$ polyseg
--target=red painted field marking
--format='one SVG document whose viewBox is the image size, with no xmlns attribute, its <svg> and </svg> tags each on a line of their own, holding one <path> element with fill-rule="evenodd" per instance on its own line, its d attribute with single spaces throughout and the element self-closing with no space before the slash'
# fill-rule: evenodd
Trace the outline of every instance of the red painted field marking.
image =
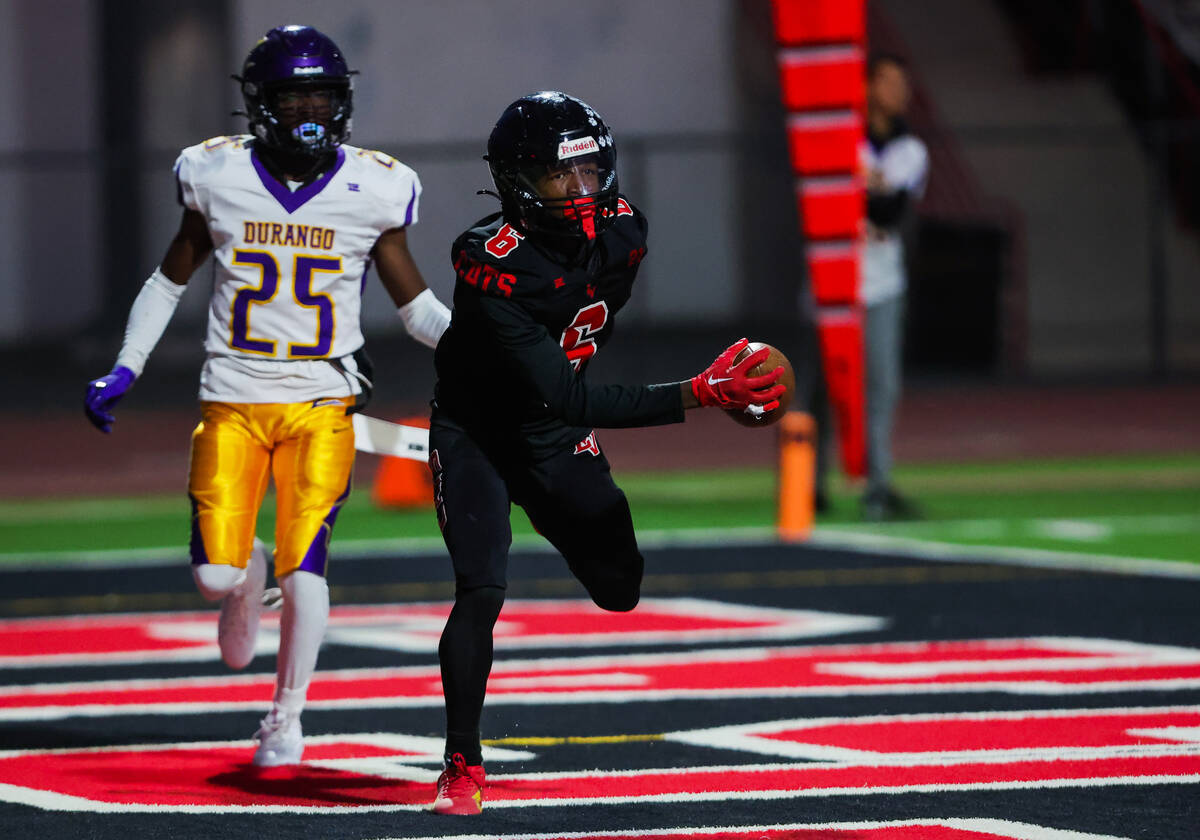
<svg viewBox="0 0 1200 840">
<path fill-rule="evenodd" d="M 1190 731 L 1200 716 L 1200 707 L 1014 713 L 990 716 L 1000 722 L 1022 719 L 1039 732 L 1036 749 L 988 750 L 982 729 L 969 740 L 986 746 L 965 751 L 961 732 L 953 731 L 943 744 L 934 740 L 921 752 L 844 756 L 844 760 L 611 771 L 500 774 L 488 777 L 487 800 L 489 808 L 578 805 L 602 803 L 716 801 L 894 793 L 1127 785 L 1195 784 L 1200 781 L 1200 744 L 1171 734 Z M 403 736 L 371 735 L 316 738 L 303 766 L 284 772 L 258 773 L 248 764 L 249 744 L 188 744 L 109 747 L 84 750 L 35 750 L 0 753 L 0 800 L 59 810 L 140 811 L 167 809 L 185 812 L 271 811 L 410 810 L 426 807 L 438 768 L 427 738 L 406 749 Z M 888 723 L 902 735 L 918 716 L 870 717 L 870 727 Z M 775 736 L 783 741 L 808 728 L 792 720 L 777 722 Z M 859 724 L 851 719 L 817 722 L 825 735 Z M 945 720 L 963 720 L 966 716 L 946 715 Z M 936 740 L 939 729 L 924 730 Z M 718 739 L 712 746 L 731 747 Z M 1062 735 L 1049 737 L 1054 726 Z"/>
<path fill-rule="evenodd" d="M 1157 756 L 1200 755 L 1200 706 L 1168 706 L 1107 709 L 961 712 L 780 720 L 666 734 L 665 739 L 696 745 L 796 760 L 865 764 L 911 765 L 944 762 L 1009 762 L 1071 758 L 1095 760 L 1138 755 Z"/>
<path fill-rule="evenodd" d="M 887 622 L 877 617 L 805 610 L 789 610 L 694 599 L 645 599 L 634 612 L 620 613 L 604 612 L 585 599 L 513 600 L 506 603 L 495 633 L 497 649 L 632 646 L 652 644 L 701 644 L 716 641 L 764 641 L 828 636 L 881 629 Z M 221 658 L 216 643 L 216 610 L 204 612 L 148 613 L 0 620 L 0 668 L 167 661 L 216 661 Z M 330 619 L 327 643 L 433 654 L 450 607 L 449 602 L 334 607 Z M 267 612 L 260 635 L 260 653 L 273 654 L 277 646 L 278 613 Z"/>
<path fill-rule="evenodd" d="M 501 659 L 494 665 L 488 685 L 489 704 L 549 704 L 672 700 L 702 698 L 837 696 L 928 693 L 1001 692 L 1055 696 L 1146 689 L 1164 690 L 1200 688 L 1200 650 L 1093 639 L 1043 637 L 1022 639 L 714 649 L 662 654 L 629 654 L 529 660 Z M 261 709 L 270 700 L 274 676 L 261 673 L 210 677 L 57 683 L 0 687 L 0 720 L 32 720 L 120 714 L 207 713 L 214 710 Z M 319 671 L 308 691 L 309 708 L 347 708 L 441 706 L 440 672 L 436 665 Z"/>
</svg>

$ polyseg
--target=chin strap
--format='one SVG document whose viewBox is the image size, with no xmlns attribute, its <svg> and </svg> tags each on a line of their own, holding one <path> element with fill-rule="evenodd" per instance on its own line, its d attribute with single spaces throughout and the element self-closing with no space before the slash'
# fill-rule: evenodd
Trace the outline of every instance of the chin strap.
<svg viewBox="0 0 1200 840">
<path fill-rule="evenodd" d="M 583 230 L 589 241 L 596 239 L 595 214 L 595 207 L 593 205 L 580 210 L 579 216 Z"/>
</svg>

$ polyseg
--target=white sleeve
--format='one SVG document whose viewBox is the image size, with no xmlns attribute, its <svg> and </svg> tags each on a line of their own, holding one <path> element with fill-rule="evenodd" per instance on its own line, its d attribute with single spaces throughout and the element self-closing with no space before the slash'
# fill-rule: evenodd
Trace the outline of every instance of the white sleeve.
<svg viewBox="0 0 1200 840">
<path fill-rule="evenodd" d="M 431 348 L 436 348 L 438 341 L 449 325 L 451 312 L 435 295 L 431 289 L 425 289 L 408 303 L 398 308 L 398 312 L 404 323 L 406 330 L 413 338 Z"/>
<path fill-rule="evenodd" d="M 895 154 L 890 156 L 885 168 L 885 178 L 894 188 L 907 190 L 914 201 L 923 196 L 929 173 L 929 157 L 925 144 L 917 138 L 910 135 L 898 141 L 898 147 Z"/>
<path fill-rule="evenodd" d="M 419 201 L 422 190 L 420 179 L 415 171 L 408 168 L 406 174 L 410 177 L 403 179 L 407 182 L 402 185 L 396 204 L 392 227 L 407 227 L 417 223 L 419 219 Z"/>
<path fill-rule="evenodd" d="M 170 281 L 162 272 L 158 267 L 145 282 L 130 310 L 123 343 L 115 364 L 126 367 L 137 376 L 141 375 L 148 357 L 158 342 L 173 314 L 186 286 Z"/>
<path fill-rule="evenodd" d="M 177 189 L 177 197 L 180 204 L 188 209 L 204 212 L 200 206 L 194 176 L 194 161 L 189 153 L 191 149 L 185 149 L 177 158 L 174 167 Z"/>
</svg>

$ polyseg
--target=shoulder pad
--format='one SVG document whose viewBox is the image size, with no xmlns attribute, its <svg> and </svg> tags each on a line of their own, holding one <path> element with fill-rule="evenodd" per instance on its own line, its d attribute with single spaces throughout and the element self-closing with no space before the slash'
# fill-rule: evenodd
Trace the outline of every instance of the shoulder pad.
<svg viewBox="0 0 1200 840">
<path fill-rule="evenodd" d="M 516 228 L 504 221 L 500 213 L 485 218 L 458 237 L 453 246 L 451 257 L 459 284 L 468 286 L 479 292 L 509 298 L 533 294 L 549 280 L 539 268 L 544 259 Z"/>
<path fill-rule="evenodd" d="M 639 209 L 622 196 L 618 198 L 618 205 L 616 222 L 606 231 L 606 236 L 624 240 L 633 247 L 644 247 L 648 227 L 646 218 Z"/>
<path fill-rule="evenodd" d="M 502 214 L 495 213 L 477 221 L 472 227 L 462 233 L 454 243 L 453 248 L 454 253 L 464 250 L 476 259 L 488 261 L 501 260 L 513 253 L 524 242 L 524 236 L 514 228 L 503 220 Z"/>
<path fill-rule="evenodd" d="M 247 154 L 249 135 L 230 135 L 214 137 L 184 149 L 180 152 L 174 167 L 179 201 L 187 207 L 197 209 L 197 189 L 220 178 L 232 161 L 243 158 Z"/>
<path fill-rule="evenodd" d="M 194 151 L 199 156 L 223 154 L 233 151 L 241 151 L 247 148 L 247 142 L 251 139 L 250 135 L 225 135 L 209 138 L 201 143 L 184 150 L 184 154 Z"/>
<path fill-rule="evenodd" d="M 390 170 L 403 165 L 395 158 L 383 152 L 375 150 L 356 147 L 346 144 L 342 145 L 348 155 L 353 154 L 362 159 L 373 162 L 386 169 Z"/>
<path fill-rule="evenodd" d="M 190 161 L 194 166 L 202 168 L 211 168 L 215 166 L 219 166 L 231 155 L 244 152 L 248 149 L 247 142 L 251 139 L 249 135 L 229 135 L 210 138 L 200 143 L 184 148 L 179 154 L 176 165 L 177 171 L 181 162 Z"/>
<path fill-rule="evenodd" d="M 372 197 L 381 215 L 380 223 L 388 227 L 409 225 L 417 221 L 417 208 L 422 189 L 420 178 L 414 170 L 395 158 L 383 152 L 343 144 L 341 148 L 345 156 L 345 176 L 354 183 L 354 189 Z"/>
</svg>

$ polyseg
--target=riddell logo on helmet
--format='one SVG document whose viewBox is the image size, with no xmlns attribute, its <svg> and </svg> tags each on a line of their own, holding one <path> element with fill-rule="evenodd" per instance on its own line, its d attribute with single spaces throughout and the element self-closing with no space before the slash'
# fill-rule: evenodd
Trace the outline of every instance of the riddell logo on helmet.
<svg viewBox="0 0 1200 840">
<path fill-rule="evenodd" d="M 306 67 L 293 67 L 293 75 L 306 75 L 323 74 L 324 70 L 323 66 L 310 66 Z"/>
<path fill-rule="evenodd" d="M 599 146 L 595 138 L 591 137 L 586 137 L 578 139 L 560 142 L 558 152 L 558 159 L 563 160 L 587 154 L 599 152 Z"/>
</svg>

